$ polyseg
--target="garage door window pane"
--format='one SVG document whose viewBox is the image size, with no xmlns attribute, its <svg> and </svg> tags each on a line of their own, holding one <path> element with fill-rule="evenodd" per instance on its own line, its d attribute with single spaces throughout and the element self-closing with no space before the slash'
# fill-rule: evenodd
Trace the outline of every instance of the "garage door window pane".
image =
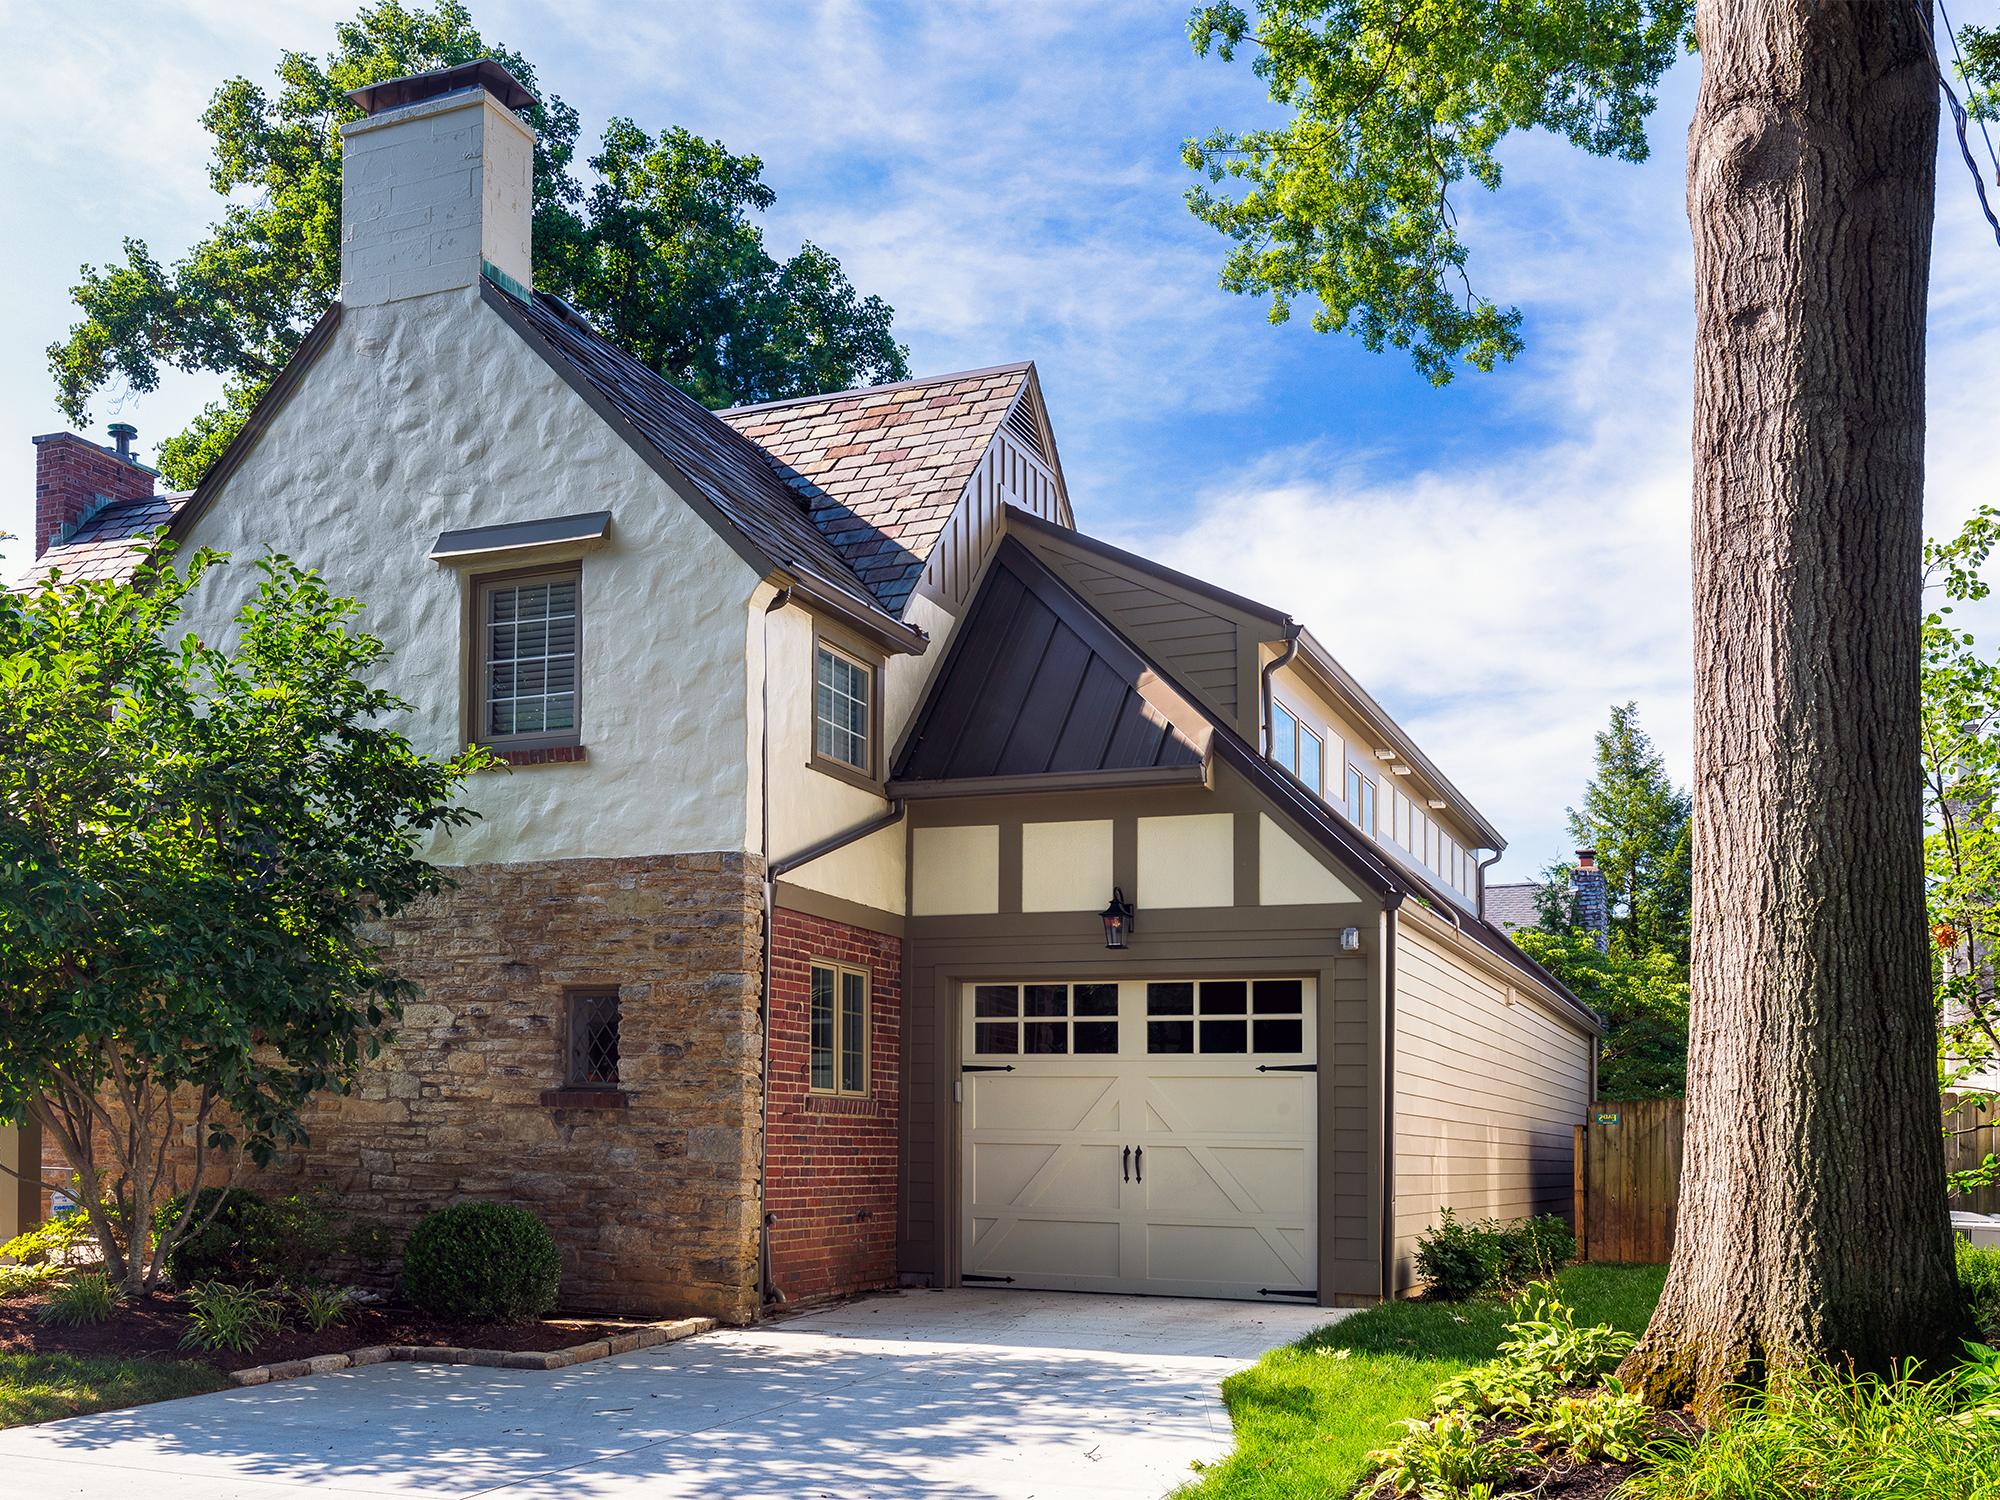
<svg viewBox="0 0 2000 1500">
<path fill-rule="evenodd" d="M 1258 1014 L 1297 1014 L 1301 1012 L 1302 996 L 1302 980 L 1259 980 L 1254 987 L 1253 1009 Z"/>
<path fill-rule="evenodd" d="M 1194 1052 L 1194 1021 L 1156 1021 L 1148 1021 L 1148 1052 L 1152 1054 L 1190 1054 Z"/>
<path fill-rule="evenodd" d="M 1150 983 L 1147 989 L 1147 1009 L 1149 1015 L 1192 1015 L 1194 1011 L 1194 985 L 1186 982 Z"/>
<path fill-rule="evenodd" d="M 1100 1055 L 1114 1055 L 1118 1049 L 1118 1023 L 1114 1021 L 1078 1021 L 1074 1028 L 1074 1050 L 1077 1054 Z"/>
<path fill-rule="evenodd" d="M 1201 986 L 1200 1007 L 1202 1015 L 1243 1015 L 1246 1009 L 1248 985 L 1243 981 L 1206 982 Z"/>
<path fill-rule="evenodd" d="M 1012 1017 L 1018 1015 L 1018 991 L 1016 986 L 997 986 L 981 985 L 975 989 L 975 1016 L 980 1018 L 999 1017 Z"/>
<path fill-rule="evenodd" d="M 1018 1027 L 1011 1022 L 993 1023 L 975 1024 L 975 1050 L 979 1053 L 1013 1055 L 1018 1051 Z"/>
<path fill-rule="evenodd" d="M 1116 1017 L 1118 1010 L 1118 990 L 1116 984 L 1078 984 L 1073 991 L 1073 1014 L 1079 1017 Z"/>
<path fill-rule="evenodd" d="M 1255 1051 L 1262 1053 L 1297 1053 L 1303 1050 L 1303 1034 L 1302 1021 L 1298 1019 L 1258 1019 L 1254 1024 Z"/>
<path fill-rule="evenodd" d="M 1023 1024 L 1024 1052 L 1030 1055 L 1055 1055 L 1067 1052 L 1068 1028 L 1067 1023 L 1059 1021 L 1036 1021 Z"/>
<path fill-rule="evenodd" d="M 1201 1052 L 1205 1054 L 1230 1053 L 1244 1053 L 1247 1049 L 1247 1021 L 1238 1020 L 1203 1020 L 1200 1027 Z"/>
<path fill-rule="evenodd" d="M 1050 984 L 1025 986 L 1023 1013 L 1028 1016 L 1059 1017 L 1067 1014 L 1067 986 Z"/>
</svg>

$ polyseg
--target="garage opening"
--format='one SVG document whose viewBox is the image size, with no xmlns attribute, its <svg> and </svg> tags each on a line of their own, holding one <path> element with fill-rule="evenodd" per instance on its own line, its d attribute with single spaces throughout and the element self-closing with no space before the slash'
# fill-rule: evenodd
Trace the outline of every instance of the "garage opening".
<svg viewBox="0 0 2000 1500">
<path fill-rule="evenodd" d="M 1038 981 L 967 984 L 961 995 L 962 1280 L 974 1284 L 1298 1302 L 1316 1297 L 1317 1060 L 1314 983 L 1301 977 Z"/>
</svg>

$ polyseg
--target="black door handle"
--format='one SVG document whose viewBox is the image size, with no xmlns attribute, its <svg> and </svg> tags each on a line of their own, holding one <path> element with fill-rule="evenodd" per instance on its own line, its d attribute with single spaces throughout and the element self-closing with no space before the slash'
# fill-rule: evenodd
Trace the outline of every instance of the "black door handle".
<svg viewBox="0 0 2000 1500">
<path fill-rule="evenodd" d="M 1123 1149 L 1122 1180 L 1130 1182 L 1131 1178 L 1131 1165 L 1132 1149 L 1129 1145 Z"/>
<path fill-rule="evenodd" d="M 1143 1147 L 1136 1149 L 1134 1161 L 1137 1182 L 1143 1183 Z"/>
</svg>

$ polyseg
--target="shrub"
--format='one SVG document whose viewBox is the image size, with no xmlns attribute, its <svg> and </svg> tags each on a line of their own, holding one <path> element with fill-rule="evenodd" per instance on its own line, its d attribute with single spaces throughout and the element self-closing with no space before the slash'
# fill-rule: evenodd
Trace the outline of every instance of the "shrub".
<svg viewBox="0 0 2000 1500">
<path fill-rule="evenodd" d="M 83 1207 L 75 1207 L 55 1215 L 35 1228 L 24 1232 L 0 1245 L 0 1258 L 10 1259 L 23 1265 L 64 1264 L 80 1250 L 94 1250 L 98 1243 Z"/>
<path fill-rule="evenodd" d="M 209 1187 L 198 1193 L 192 1220 L 198 1226 L 167 1253 L 167 1271 L 175 1283 L 184 1287 L 207 1281 L 250 1282 L 298 1282 L 312 1279 L 338 1247 L 340 1238 L 333 1216 L 315 1198 L 296 1193 L 272 1202 L 249 1189 Z M 154 1214 L 155 1235 L 165 1235 L 179 1219 L 188 1199 L 182 1193 L 165 1202 Z"/>
<path fill-rule="evenodd" d="M 1507 1226 L 1494 1219 L 1472 1224 L 1460 1220 L 1452 1209 L 1444 1209 L 1436 1226 L 1419 1238 L 1415 1264 L 1430 1300 L 1461 1301 L 1485 1291 L 1510 1289 L 1549 1275 L 1576 1257 L 1576 1242 L 1568 1223 L 1557 1215 L 1538 1216 Z"/>
<path fill-rule="evenodd" d="M 1584 1397 L 1559 1397 L 1523 1429 L 1522 1435 L 1535 1445 L 1562 1454 L 1575 1463 L 1605 1459 L 1622 1463 L 1636 1459 L 1652 1435 L 1654 1419 L 1651 1409 L 1639 1394 L 1627 1391 L 1615 1377 L 1607 1378 L 1602 1388 Z"/>
<path fill-rule="evenodd" d="M 313 1332 L 322 1332 L 345 1321 L 356 1301 L 352 1288 L 338 1286 L 324 1287 L 309 1286 L 295 1291 L 294 1297 L 302 1317 Z"/>
<path fill-rule="evenodd" d="M 0 1298 L 40 1290 L 63 1276 L 64 1268 L 58 1265 L 46 1263 L 0 1265 Z"/>
<path fill-rule="evenodd" d="M 75 1274 L 53 1285 L 38 1315 L 42 1321 L 56 1325 L 75 1326 L 101 1323 L 109 1319 L 116 1303 L 116 1291 L 103 1271 L 88 1271 Z"/>
<path fill-rule="evenodd" d="M 186 1346 L 243 1353 L 255 1347 L 263 1338 L 283 1328 L 283 1307 L 276 1296 L 251 1286 L 207 1281 L 188 1288 L 190 1327 L 182 1334 L 181 1343 Z"/>
<path fill-rule="evenodd" d="M 1469 1414 L 1453 1411 L 1426 1420 L 1405 1419 L 1405 1435 L 1398 1443 L 1366 1454 L 1367 1461 L 1379 1467 L 1371 1489 L 1387 1488 L 1395 1496 L 1443 1497 L 1493 1493 L 1518 1470 L 1534 1462 L 1533 1454 L 1518 1438 L 1504 1435 L 1482 1440 L 1477 1423 Z"/>
<path fill-rule="evenodd" d="M 1462 1301 L 1489 1287 L 1493 1275 L 1481 1243 L 1483 1231 L 1460 1222 L 1452 1209 L 1444 1209 L 1436 1225 L 1419 1238 L 1415 1256 L 1416 1272 L 1423 1282 L 1427 1299 L 1442 1301 Z"/>
<path fill-rule="evenodd" d="M 2000 1338 L 2000 1248 L 1976 1247 L 1963 1235 L 1956 1237 L 1955 1247 L 1958 1280 L 1964 1292 L 1970 1313 L 1978 1327 L 1989 1335 Z"/>
<path fill-rule="evenodd" d="M 403 1274 L 406 1293 L 419 1309 L 456 1321 L 526 1321 L 554 1309 L 560 1284 L 560 1258 L 553 1235 L 533 1214 L 517 1206 L 491 1202 L 466 1202 L 432 1212 L 417 1224 L 406 1243 Z"/>
</svg>

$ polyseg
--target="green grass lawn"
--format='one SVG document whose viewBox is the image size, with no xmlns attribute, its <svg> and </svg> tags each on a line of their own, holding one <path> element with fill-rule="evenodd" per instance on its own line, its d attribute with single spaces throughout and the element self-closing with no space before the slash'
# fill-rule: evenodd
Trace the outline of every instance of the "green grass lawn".
<svg viewBox="0 0 2000 1500">
<path fill-rule="evenodd" d="M 1428 1414 L 1432 1392 L 1444 1379 L 1493 1356 L 1507 1319 L 1506 1302 L 1484 1299 L 1457 1305 L 1402 1301 L 1369 1308 L 1267 1355 L 1255 1366 L 1226 1380 L 1223 1390 L 1238 1444 L 1231 1457 L 1207 1470 L 1181 1494 L 1204 1500 L 1335 1500 L 1348 1496 L 1369 1470 L 1362 1455 L 1396 1436 L 1400 1419 Z M 1636 1333 L 1643 1329 L 1662 1290 L 1665 1267 L 1575 1266 L 1559 1274 L 1563 1294 L 1583 1323 L 1607 1323 Z"/>
<path fill-rule="evenodd" d="M 82 1357 L 58 1354 L 0 1354 L 0 1429 L 213 1391 L 227 1384 L 226 1378 L 213 1368 L 200 1362 Z"/>
</svg>

